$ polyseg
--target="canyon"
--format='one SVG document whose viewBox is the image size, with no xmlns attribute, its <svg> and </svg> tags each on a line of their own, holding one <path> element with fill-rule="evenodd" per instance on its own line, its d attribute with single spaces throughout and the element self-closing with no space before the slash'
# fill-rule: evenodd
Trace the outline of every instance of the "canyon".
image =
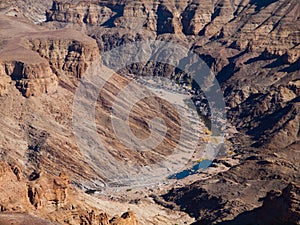
<svg viewBox="0 0 300 225">
<path fill-rule="evenodd" d="M 7 224 L 112 224 L 116 225 L 159 224 L 300 224 L 299 193 L 299 149 L 300 119 L 299 115 L 300 75 L 300 3 L 296 0 L 278 0 L 258 1 L 254 0 L 186 1 L 91 1 L 65 0 L 49 2 L 25 0 L 12 2 L 0 1 L 0 127 L 1 131 L 0 138 L 0 224 Z M 206 144 L 216 141 L 206 124 L 210 112 L 204 92 L 205 87 L 199 87 L 193 81 L 196 75 L 159 62 L 159 58 L 170 58 L 187 69 L 194 65 L 197 71 L 203 71 L 203 67 L 186 58 L 176 58 L 177 52 L 170 52 L 164 48 L 151 52 L 151 60 L 132 63 L 117 71 L 110 71 L 111 67 L 126 60 L 123 54 L 114 55 L 112 61 L 106 60 L 107 53 L 120 46 L 153 40 L 170 43 L 185 48 L 198 55 L 207 65 L 218 82 L 226 107 L 226 117 L 225 142 L 218 155 L 207 169 L 197 171 L 183 179 L 167 179 L 141 186 L 129 186 L 134 177 L 153 176 L 154 167 L 173 154 L 173 149 L 179 144 L 182 112 L 175 109 L 168 96 L 167 85 L 160 85 L 156 96 L 151 90 L 142 88 L 138 83 L 130 87 L 132 95 L 120 97 L 119 93 L 139 78 L 151 77 L 150 83 L 157 83 L 158 79 L 167 80 L 173 86 L 177 85 L 184 95 L 191 98 L 199 112 L 205 108 L 201 121 L 191 120 L 196 127 L 189 132 L 183 146 L 189 149 L 196 133 L 201 137 L 196 149 L 203 149 Z M 98 88 L 83 82 L 96 72 L 100 75 L 96 82 L 105 83 L 95 102 L 95 129 L 105 151 L 82 151 L 74 131 L 74 96 L 83 83 L 88 86 L 85 96 L 92 96 Z M 129 115 L 129 126 L 133 134 L 145 140 L 152 133 L 150 121 L 156 117 L 162 118 L 167 128 L 163 141 L 152 151 L 140 151 L 132 148 L 120 140 L 112 123 L 114 118 L 111 114 L 118 99 L 119 114 L 115 118 L 120 119 L 125 114 L 130 100 L 149 95 L 135 105 Z M 129 184 L 112 184 L 112 189 L 105 189 L 114 176 L 119 180 L 123 177 L 130 178 Z M 193 152 L 188 162 L 188 168 L 201 161 L 202 156 Z M 88 116 L 78 109 L 77 120 L 85 122 Z M 87 131 L 94 129 L 92 125 L 85 123 Z M 157 140 L 161 138 L 160 130 L 155 130 Z M 87 107 L 90 103 L 82 101 L 82 106 Z M 121 135 L 128 135 L 126 131 L 121 131 Z M 106 80 L 107 73 L 112 75 Z M 87 143 L 95 142 L 90 138 Z"/>
</svg>

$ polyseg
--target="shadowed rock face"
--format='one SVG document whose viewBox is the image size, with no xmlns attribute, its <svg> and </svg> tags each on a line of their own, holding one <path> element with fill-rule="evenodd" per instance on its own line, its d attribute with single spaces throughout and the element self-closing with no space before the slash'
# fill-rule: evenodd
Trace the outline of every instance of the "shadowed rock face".
<svg viewBox="0 0 300 225">
<path fill-rule="evenodd" d="M 185 187 L 171 190 L 166 194 L 161 196 L 165 202 L 175 202 L 178 207 L 199 219 L 195 224 L 298 224 L 300 218 L 299 203 L 299 175 L 298 171 L 299 165 L 299 154 L 298 150 L 299 143 L 295 143 L 286 149 L 281 149 L 277 152 L 270 152 L 266 155 L 261 152 L 254 152 L 250 155 L 246 154 L 240 164 L 230 168 L 228 171 L 220 173 L 212 177 L 208 180 L 195 182 Z M 218 164 L 213 164 L 214 168 Z M 293 181 L 297 183 L 288 183 Z"/>
<path fill-rule="evenodd" d="M 285 188 L 281 191 L 272 191 L 268 192 L 265 198 L 263 198 L 263 205 L 260 207 L 253 210 L 242 213 L 231 221 L 227 221 L 216 224 L 222 225 L 249 224 L 272 224 L 276 225 L 283 224 L 291 225 L 298 224 L 300 217 L 300 211 L 299 207 L 300 201 L 300 191 L 299 186 L 292 183 Z M 200 222 L 194 224 L 205 224 Z"/>
</svg>

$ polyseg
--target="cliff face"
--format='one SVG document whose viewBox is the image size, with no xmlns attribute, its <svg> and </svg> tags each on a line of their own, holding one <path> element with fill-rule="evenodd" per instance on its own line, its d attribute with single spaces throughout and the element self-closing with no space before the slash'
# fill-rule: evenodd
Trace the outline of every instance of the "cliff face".
<svg viewBox="0 0 300 225">
<path fill-rule="evenodd" d="M 57 224 L 82 225 L 86 224 L 123 225 L 137 225 L 137 220 L 133 212 L 127 212 L 119 218 L 111 217 L 106 213 L 89 204 L 82 204 L 80 199 L 84 199 L 84 193 L 80 192 L 70 185 L 69 178 L 64 174 L 55 176 L 42 172 L 32 172 L 29 177 L 25 177 L 21 165 L 8 165 L 1 161 L 0 180 L 1 199 L 0 210 L 0 224 L 10 224 L 9 221 L 13 221 L 15 225 L 27 223 L 34 224 Z M 56 222 L 51 223 L 28 215 L 31 214 Z"/>
<path fill-rule="evenodd" d="M 292 83 L 298 83 L 299 59 L 300 54 L 299 43 L 299 2 L 295 0 L 283 1 L 270 1 L 262 2 L 250 0 L 244 1 L 235 1 L 223 0 L 214 3 L 195 1 L 186 3 L 180 2 L 159 1 L 136 2 L 127 1 L 115 2 L 96 1 L 92 3 L 85 3 L 86 7 L 94 5 L 89 12 L 94 14 L 100 11 L 94 7 L 106 7 L 115 13 L 99 23 L 86 23 L 86 33 L 96 39 L 100 50 L 105 51 L 117 46 L 139 40 L 154 39 L 178 42 L 188 46 L 194 51 L 213 69 L 224 92 L 226 103 L 230 108 L 229 113 L 229 118 L 238 129 L 253 137 L 254 141 L 253 145 L 258 146 L 264 143 L 269 147 L 269 142 L 284 147 L 293 142 L 297 139 L 297 130 L 286 128 L 291 135 L 284 135 L 284 131 L 280 132 L 281 138 L 276 138 L 276 126 L 267 126 L 263 124 L 264 118 L 273 118 L 285 111 L 286 117 L 279 123 L 284 124 L 288 123 L 288 115 L 293 114 L 293 110 L 298 110 L 297 97 L 300 88 Z M 86 12 L 81 12 L 84 2 L 74 3 L 56 2 L 48 14 L 48 25 L 53 24 L 65 26 L 71 22 L 67 18 L 82 18 L 86 17 Z M 163 74 L 167 77 L 172 77 L 182 82 L 180 74 L 176 74 L 175 68 L 149 63 L 144 67 L 134 65 L 126 70 L 131 74 Z M 287 90 L 289 96 L 287 99 L 281 96 L 282 90 Z M 298 127 L 298 119 L 293 120 L 293 127 Z M 274 107 L 272 99 L 281 103 Z M 54 19 L 60 15 L 64 15 L 64 19 Z M 83 23 L 71 19 L 72 24 Z M 153 68 L 161 67 L 159 71 Z M 276 141 L 284 139 L 289 141 Z M 256 94 L 262 94 L 261 98 Z M 262 101 L 265 103 L 255 104 Z"/>
<path fill-rule="evenodd" d="M 45 63 L 41 63 L 37 65 L 27 64 L 21 61 L 15 62 L 5 62 L 1 64 L 1 76 L 5 77 L 10 76 L 12 80 L 16 82 L 16 87 L 25 97 L 41 95 L 39 94 L 43 93 L 54 93 L 56 90 L 58 82 L 57 77 L 55 76 L 50 68 L 49 64 Z M 7 85 L 4 84 L 2 95 L 7 93 Z M 8 78 L 4 78 L 9 82 L 10 82 Z"/>
<path fill-rule="evenodd" d="M 76 23 L 84 25 L 84 24 L 91 25 L 101 25 L 115 15 L 116 13 L 112 11 L 109 7 L 99 5 L 95 3 L 85 2 L 80 2 L 76 5 L 68 3 L 64 3 L 57 1 L 53 1 L 53 4 L 51 10 L 47 10 L 46 17 L 48 21 L 54 21 L 68 23 Z"/>
<path fill-rule="evenodd" d="M 134 2 L 128 1 L 114 2 L 96 1 L 86 2 L 82 1 L 73 3 L 54 1 L 52 9 L 48 11 L 47 21 L 54 21 L 66 23 L 79 23 L 88 25 L 107 26 L 139 30 L 141 31 L 145 29 L 161 34 L 171 33 L 201 36 L 212 39 L 218 39 L 227 42 L 225 46 L 230 46 L 241 50 L 250 49 L 253 51 L 264 51 L 267 47 L 271 53 L 277 55 L 283 55 L 287 50 L 291 50 L 290 57 L 295 60 L 298 53 L 293 47 L 299 43 L 299 37 L 297 34 L 298 22 L 297 24 L 298 13 L 298 2 L 294 0 L 287 1 L 270 1 L 262 3 L 250 0 L 232 2 L 228 0 L 223 0 L 215 3 L 195 1 L 189 3 L 162 1 Z M 207 39 L 203 39 L 207 42 L 212 42 Z"/>
<path fill-rule="evenodd" d="M 25 97 L 36 96 L 45 93 L 53 94 L 57 89 L 59 77 L 63 75 L 69 77 L 75 81 L 82 77 L 90 64 L 95 61 L 99 61 L 100 58 L 96 43 L 92 39 L 81 37 L 80 34 L 70 30 L 52 32 L 40 30 L 39 34 L 36 34 L 34 29 L 30 30 L 23 27 L 20 19 L 19 23 L 14 23 L 12 19 L 8 17 L 1 16 L 3 23 L 12 24 L 2 38 L 7 40 L 6 44 L 2 45 L 0 62 L 0 76 L 5 77 L 3 87 L 2 95 L 6 93 L 7 83 L 5 85 L 5 80 L 9 82 L 7 76 L 10 76 L 12 81 L 16 82 L 16 87 Z M 23 34 L 21 39 L 19 35 L 22 30 L 28 34 Z M 15 38 L 9 39 L 11 35 Z M 73 38 L 77 36 L 77 40 Z M 24 22 L 23 26 L 26 26 Z"/>
<path fill-rule="evenodd" d="M 95 44 L 92 40 L 87 41 L 77 40 L 71 39 L 73 38 L 63 40 L 61 39 L 52 39 L 48 37 L 45 39 L 31 39 L 29 46 L 32 50 L 36 52 L 43 58 L 47 60 L 53 72 L 58 76 L 62 74 L 79 79 L 82 78 L 88 67 L 95 61 L 100 61 L 99 53 Z M 65 34 L 71 32 L 73 31 L 64 31 Z M 74 34 L 74 38 L 78 35 Z"/>
</svg>

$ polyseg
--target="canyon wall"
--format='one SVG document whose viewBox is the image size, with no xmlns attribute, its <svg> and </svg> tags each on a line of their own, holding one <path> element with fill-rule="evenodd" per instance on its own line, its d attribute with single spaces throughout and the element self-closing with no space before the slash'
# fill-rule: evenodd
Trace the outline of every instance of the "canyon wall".
<svg viewBox="0 0 300 225">
<path fill-rule="evenodd" d="M 285 147 L 299 138 L 297 127 L 299 127 L 297 116 L 291 120 L 289 118 L 299 107 L 297 98 L 299 92 L 299 56 L 300 56 L 299 22 L 299 2 L 295 0 L 283 1 L 268 1 L 263 3 L 258 1 L 248 0 L 247 1 L 222 0 L 214 3 L 198 1 L 186 2 L 169 2 L 169 1 L 132 2 L 132 1 L 113 2 L 96 1 L 89 3 L 82 1 L 73 3 L 55 2 L 48 14 L 46 25 L 52 26 L 54 23 L 57 26 L 84 24 L 86 33 L 97 40 L 100 51 L 106 51 L 123 44 L 130 43 L 135 41 L 157 39 L 162 41 L 173 41 L 184 46 L 187 46 L 195 52 L 212 68 L 224 92 L 225 101 L 229 108 L 228 114 L 231 121 L 241 131 L 254 138 L 253 145 L 258 146 L 262 143 L 269 147 L 274 146 Z M 148 62 L 146 66 L 135 64 L 124 69 L 123 74 L 147 75 L 148 74 L 163 76 L 177 80 L 179 83 L 186 83 L 188 79 L 182 79 L 183 75 L 177 72 L 176 69 L 166 65 Z M 109 18 L 106 13 L 103 14 L 106 20 L 97 23 L 85 21 L 82 18 L 86 18 L 88 14 L 86 8 L 89 8 L 88 13 L 95 15 L 101 11 L 101 6 L 114 12 Z M 278 114 L 284 113 L 286 116 L 282 117 L 280 124 L 294 123 L 291 126 L 267 126 L 264 121 L 277 117 Z M 277 135 L 277 127 L 281 130 Z M 292 135 L 285 135 L 286 132 Z M 78 22 L 76 18 L 81 18 Z"/>
</svg>

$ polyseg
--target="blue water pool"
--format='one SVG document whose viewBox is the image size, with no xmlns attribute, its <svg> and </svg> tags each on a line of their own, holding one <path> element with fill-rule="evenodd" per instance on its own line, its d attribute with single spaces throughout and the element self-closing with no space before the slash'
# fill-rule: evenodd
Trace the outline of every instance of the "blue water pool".
<svg viewBox="0 0 300 225">
<path fill-rule="evenodd" d="M 175 174 L 170 175 L 168 178 L 169 179 L 179 179 L 177 180 L 183 179 L 191 175 L 196 174 L 198 170 L 202 169 L 206 169 L 207 168 L 211 165 L 212 161 L 210 160 L 202 160 L 202 161 L 193 166 L 192 168 L 184 170 Z"/>
</svg>

